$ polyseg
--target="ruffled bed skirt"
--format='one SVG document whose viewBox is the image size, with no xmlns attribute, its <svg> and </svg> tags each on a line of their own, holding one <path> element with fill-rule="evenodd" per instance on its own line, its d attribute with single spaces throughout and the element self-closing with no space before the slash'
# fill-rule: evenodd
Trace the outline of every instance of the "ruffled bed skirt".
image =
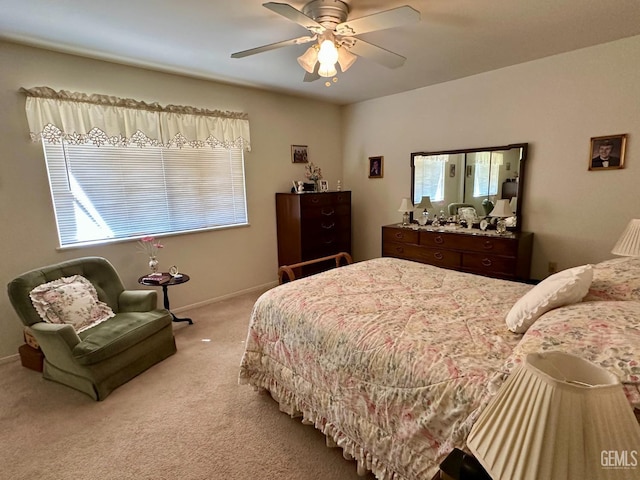
<svg viewBox="0 0 640 480">
<path fill-rule="evenodd" d="M 315 411 L 294 393 L 285 388 L 274 379 L 263 373 L 255 373 L 247 377 L 241 374 L 239 384 L 252 385 L 256 391 L 267 391 L 279 405 L 280 410 L 294 418 L 301 418 L 302 423 L 306 425 L 312 425 L 326 436 L 326 447 L 333 448 L 340 447 L 343 451 L 343 457 L 348 460 L 355 460 L 357 467 L 358 476 L 364 476 L 371 472 L 375 475 L 378 480 L 410 480 L 393 471 L 362 447 L 355 441 L 347 436 L 328 419 L 326 413 Z"/>
</svg>

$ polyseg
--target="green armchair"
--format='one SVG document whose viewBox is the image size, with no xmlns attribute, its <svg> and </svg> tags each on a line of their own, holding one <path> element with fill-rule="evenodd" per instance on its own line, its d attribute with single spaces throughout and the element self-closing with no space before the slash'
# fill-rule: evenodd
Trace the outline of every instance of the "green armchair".
<svg viewBox="0 0 640 480">
<path fill-rule="evenodd" d="M 32 270 L 17 277 L 8 284 L 8 296 L 21 321 L 30 328 L 45 356 L 43 372 L 44 378 L 64 384 L 87 394 L 96 400 L 103 400 L 116 388 L 176 352 L 171 313 L 166 310 L 157 308 L 157 292 L 150 290 L 126 290 L 117 272 L 108 260 L 100 257 L 85 257 Z M 41 284 L 80 274 L 94 286 L 99 301 L 108 305 L 115 315 L 78 333 L 72 324 L 44 322 L 31 301 L 30 292 Z"/>
</svg>

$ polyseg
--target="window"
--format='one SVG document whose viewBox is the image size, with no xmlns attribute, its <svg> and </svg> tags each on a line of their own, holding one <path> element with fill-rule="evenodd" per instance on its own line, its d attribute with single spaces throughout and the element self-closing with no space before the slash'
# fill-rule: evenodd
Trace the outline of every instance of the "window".
<svg viewBox="0 0 640 480">
<path fill-rule="evenodd" d="M 244 150 L 250 150 L 250 137 L 248 117 L 245 113 L 203 109 L 189 106 L 163 105 L 104 95 L 52 90 L 49 86 L 21 90 L 26 96 L 26 113 L 32 139 L 43 143 L 61 247 L 91 244 L 150 235 L 154 236 L 247 224 L 247 213 L 244 168 Z"/>
<path fill-rule="evenodd" d="M 414 199 L 415 204 L 419 203 L 422 195 L 429 196 L 432 201 L 440 202 L 444 200 L 444 179 L 445 165 L 448 155 L 437 155 L 439 156 L 419 157 L 415 157 L 415 192 L 421 192 L 419 197 Z"/>
<path fill-rule="evenodd" d="M 63 247 L 150 235 L 160 236 L 165 234 L 247 224 L 247 215 L 244 176 L 244 158 L 242 148 L 194 148 L 186 146 L 179 148 L 96 145 L 90 144 L 74 145 L 64 141 L 57 144 L 43 142 L 60 241 Z"/>
<path fill-rule="evenodd" d="M 476 153 L 473 196 L 476 197 L 483 197 L 497 195 L 498 191 L 498 184 L 500 167 L 503 163 L 503 154 L 492 152 L 478 152 Z"/>
</svg>

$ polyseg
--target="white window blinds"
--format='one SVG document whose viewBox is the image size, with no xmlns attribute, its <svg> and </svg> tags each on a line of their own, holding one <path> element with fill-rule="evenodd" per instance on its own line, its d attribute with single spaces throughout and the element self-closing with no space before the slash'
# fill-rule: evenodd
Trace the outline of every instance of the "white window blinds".
<svg viewBox="0 0 640 480">
<path fill-rule="evenodd" d="M 44 147 L 61 247 L 153 235 L 179 233 L 211 228 L 247 224 L 246 200 L 244 183 L 243 152 L 239 149 L 196 149 L 189 147 L 174 150 L 161 147 L 123 147 L 45 143 Z"/>
<path fill-rule="evenodd" d="M 89 244 L 152 235 L 156 236 L 229 226 L 246 225 L 248 221 L 244 175 L 244 149 L 247 145 L 242 135 L 231 141 L 237 134 L 232 126 L 224 130 L 228 136 L 214 137 L 215 133 L 203 127 L 218 122 L 200 121 L 190 114 L 182 118 L 187 120 L 180 126 L 180 115 L 170 113 L 175 135 L 163 135 L 164 127 L 161 121 L 155 135 L 149 126 L 151 117 L 137 114 L 119 117 L 110 106 L 90 104 L 91 108 L 85 108 L 85 102 L 63 102 L 63 108 L 54 109 L 55 103 L 31 102 L 27 109 L 28 117 L 37 117 L 37 125 L 44 125 L 41 131 L 31 128 L 32 139 L 42 139 L 61 247 Z M 71 132 L 70 125 L 79 126 L 84 122 L 82 130 Z M 115 126 L 120 120 L 124 126 L 119 134 Z M 135 118 L 145 118 L 144 122 L 136 124 Z M 72 114 L 75 107 L 79 107 L 77 115 Z M 60 120 L 67 116 L 73 120 Z"/>
<path fill-rule="evenodd" d="M 414 177 L 416 197 L 413 200 L 415 205 L 420 202 L 422 195 L 429 196 L 432 201 L 440 202 L 444 200 L 444 175 L 445 167 L 448 157 L 447 155 L 433 155 L 431 156 L 421 156 L 416 158 L 415 163 L 415 170 Z"/>
</svg>

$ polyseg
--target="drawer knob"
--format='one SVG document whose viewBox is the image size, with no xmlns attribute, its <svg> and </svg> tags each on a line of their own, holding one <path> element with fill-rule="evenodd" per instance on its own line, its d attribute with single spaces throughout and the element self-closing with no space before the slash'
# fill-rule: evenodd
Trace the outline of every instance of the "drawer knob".
<svg viewBox="0 0 640 480">
<path fill-rule="evenodd" d="M 439 235 L 434 238 L 434 243 L 440 244 L 444 243 L 444 238 L 440 235 Z"/>
<path fill-rule="evenodd" d="M 335 212 L 335 210 L 334 209 L 326 210 L 323 208 L 321 211 L 322 215 L 329 216 L 333 215 Z"/>
<path fill-rule="evenodd" d="M 483 243 L 483 247 L 485 250 L 489 250 L 493 249 L 494 245 L 492 241 L 488 240 L 487 240 Z"/>
<path fill-rule="evenodd" d="M 323 229 L 327 229 L 328 230 L 334 228 L 335 224 L 336 223 L 332 223 L 329 225 L 325 225 L 323 222 L 321 225 Z"/>
<path fill-rule="evenodd" d="M 493 264 L 492 263 L 491 259 L 487 258 L 483 258 L 481 262 L 483 266 L 488 267 L 489 267 Z"/>
<path fill-rule="evenodd" d="M 404 248 L 402 247 L 396 247 L 396 252 L 402 254 L 400 253 L 404 253 Z"/>
<path fill-rule="evenodd" d="M 436 252 L 435 254 L 434 252 L 434 257 L 438 260 L 442 260 L 444 257 L 444 255 L 440 252 Z"/>
<path fill-rule="evenodd" d="M 315 204 L 319 203 L 319 201 L 320 199 L 316 197 L 312 197 L 311 200 L 312 203 L 317 203 Z"/>
<path fill-rule="evenodd" d="M 396 232 L 395 235 L 395 237 L 399 239 L 403 239 L 404 238 L 404 234 L 400 232 Z"/>
</svg>

